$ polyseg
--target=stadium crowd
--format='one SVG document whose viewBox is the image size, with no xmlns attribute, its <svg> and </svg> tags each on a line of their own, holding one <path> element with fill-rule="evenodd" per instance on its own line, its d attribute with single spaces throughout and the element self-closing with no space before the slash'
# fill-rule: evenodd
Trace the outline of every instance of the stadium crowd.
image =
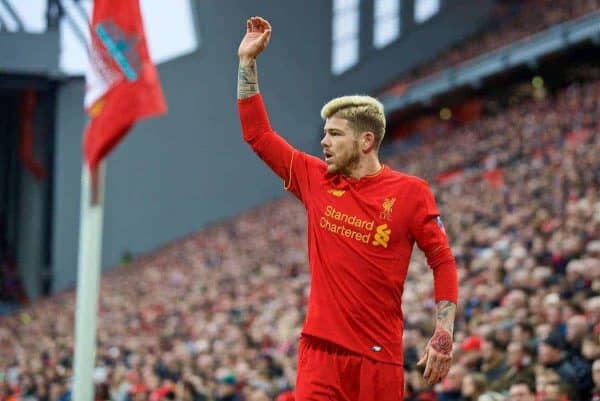
<svg viewBox="0 0 600 401">
<path fill-rule="evenodd" d="M 527 382 L 530 390 L 541 400 L 589 400 L 594 387 L 598 398 L 599 373 L 592 382 L 592 363 L 598 371 L 600 364 L 600 153 L 600 82 L 572 85 L 552 99 L 532 100 L 458 129 L 448 129 L 447 125 L 438 126 L 425 144 L 395 157 L 391 164 L 435 182 L 446 171 L 461 172 L 434 188 L 460 269 L 460 311 L 456 334 L 456 363 L 443 383 L 427 398 L 419 373 L 414 367 L 420 346 L 431 331 L 431 302 L 425 310 L 422 303 L 431 286 L 423 259 L 414 263 L 408 275 L 415 285 L 407 288 L 403 302 L 407 322 L 406 343 L 413 356 L 405 359 L 409 386 L 416 399 L 451 400 L 455 399 L 488 400 L 501 399 L 512 383 Z"/>
<path fill-rule="evenodd" d="M 435 73 L 443 69 L 454 66 L 488 52 L 525 38 L 559 23 L 574 19 L 589 13 L 600 10 L 600 0 L 504 0 L 496 3 L 489 18 L 479 31 L 473 34 L 469 40 L 465 40 L 454 46 L 438 54 L 432 59 L 404 73 L 400 78 L 400 83 L 394 83 L 389 90 L 394 93 L 398 88 L 406 88 L 406 84 Z"/>
<path fill-rule="evenodd" d="M 422 134 L 424 142 L 385 161 L 394 168 L 429 179 L 432 184 L 460 271 L 459 308 L 455 331 L 454 363 L 446 379 L 431 388 L 425 384 L 415 364 L 433 331 L 435 305 L 432 298 L 432 278 L 421 252 L 414 252 L 403 296 L 406 399 L 413 401 L 486 401 L 491 400 L 600 401 L 600 81 L 572 84 L 552 97 L 527 101 L 505 109 L 489 100 L 487 116 L 461 127 L 443 123 Z M 99 304 L 98 345 L 94 378 L 97 401 L 293 401 L 297 340 L 304 319 L 309 287 L 304 211 L 299 202 L 287 197 L 172 244 L 103 274 Z M 30 305 L 11 315 L 0 316 L 0 401 L 71 401 L 75 293 L 66 292 Z M 501 2 L 484 33 L 404 77 L 408 82 L 514 41 L 554 24 L 600 9 L 600 0 L 532 0 Z"/>
<path fill-rule="evenodd" d="M 497 111 L 464 126 L 439 125 L 424 135 L 427 141 L 386 161 L 393 167 L 427 178 L 432 184 L 459 267 L 460 287 L 459 312 L 455 330 L 454 363 L 447 377 L 433 388 L 425 385 L 415 364 L 433 329 L 432 278 L 421 252 L 415 252 L 404 291 L 406 396 L 410 400 L 600 400 L 600 81 L 571 85 L 552 98 L 529 100 L 504 110 L 490 103 L 488 109 Z M 304 211 L 298 202 L 288 197 L 188 237 L 102 276 L 97 361 L 94 377 L 98 401 L 201 401 L 246 401 L 291 400 L 295 373 L 296 344 L 305 313 L 309 283 L 306 252 Z M 0 318 L 0 401 L 69 401 L 72 375 L 74 296 L 70 291 L 28 306 L 18 313 Z M 463 172 L 451 180 L 436 182 L 448 170 Z"/>
</svg>

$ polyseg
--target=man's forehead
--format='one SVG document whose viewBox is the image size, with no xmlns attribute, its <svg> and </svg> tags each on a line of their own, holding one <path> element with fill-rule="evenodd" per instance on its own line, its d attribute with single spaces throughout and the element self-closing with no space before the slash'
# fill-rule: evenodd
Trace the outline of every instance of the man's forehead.
<svg viewBox="0 0 600 401">
<path fill-rule="evenodd" d="M 333 116 L 328 118 L 327 118 L 325 122 L 324 130 L 330 130 L 335 129 L 342 130 L 346 130 L 351 128 L 348 120 L 338 117 Z"/>
</svg>

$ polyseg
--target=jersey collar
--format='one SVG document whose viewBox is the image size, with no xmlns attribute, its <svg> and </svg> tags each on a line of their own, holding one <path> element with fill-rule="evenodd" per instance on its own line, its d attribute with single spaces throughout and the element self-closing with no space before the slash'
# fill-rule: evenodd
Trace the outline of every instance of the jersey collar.
<svg viewBox="0 0 600 401">
<path fill-rule="evenodd" d="M 345 187 L 349 185 L 351 186 L 362 185 L 373 182 L 376 182 L 382 178 L 389 174 L 390 170 L 388 166 L 382 163 L 382 167 L 376 172 L 372 174 L 366 175 L 360 178 L 346 177 L 338 174 L 332 175 L 328 177 L 334 187 L 339 187 L 337 188 Z"/>
</svg>

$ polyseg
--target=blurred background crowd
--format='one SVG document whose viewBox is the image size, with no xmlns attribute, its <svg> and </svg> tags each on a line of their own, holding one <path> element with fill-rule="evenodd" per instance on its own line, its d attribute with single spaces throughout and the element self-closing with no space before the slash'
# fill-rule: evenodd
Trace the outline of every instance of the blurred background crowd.
<svg viewBox="0 0 600 401">
<path fill-rule="evenodd" d="M 553 92 L 529 96 L 507 105 L 492 95 L 482 100 L 482 115 L 465 124 L 439 121 L 420 133 L 419 141 L 404 141 L 384 162 L 396 169 L 425 178 L 431 183 L 458 264 L 460 285 L 454 347 L 454 363 L 446 379 L 434 386 L 426 386 L 415 364 L 435 326 L 432 276 L 422 254 L 417 249 L 410 266 L 403 296 L 406 400 L 472 401 L 505 400 L 572 401 L 600 401 L 600 79 L 575 81 Z M 209 228 L 117 267 L 102 276 L 99 306 L 98 345 L 94 377 L 97 401 L 292 401 L 296 372 L 297 341 L 305 315 L 309 285 L 304 208 L 289 196 Z M 74 292 L 67 291 L 0 317 L 0 401 L 67 401 L 71 399 L 73 363 Z M 503 2 L 490 29 L 414 72 L 414 77 L 430 73 L 554 24 L 600 7 L 600 0 L 539 1 L 540 7 L 519 7 L 517 2 Z"/>
<path fill-rule="evenodd" d="M 509 109 L 500 109 L 491 99 L 487 107 L 496 111 L 460 128 L 443 123 L 431 129 L 426 142 L 387 160 L 391 166 L 431 180 L 459 268 L 460 300 L 455 335 L 455 362 L 444 382 L 429 389 L 414 365 L 433 330 L 432 276 L 420 251 L 413 259 L 405 287 L 404 298 L 407 398 L 414 400 L 502 400 L 517 381 L 544 400 L 589 400 L 600 388 L 600 81 L 573 84 L 542 100 L 527 100 Z M 96 374 L 99 400 L 286 400 L 295 380 L 296 343 L 303 320 L 309 286 L 306 254 L 304 210 L 294 199 L 285 198 L 192 236 L 108 273 L 102 281 Z M 1 400 L 67 400 L 72 371 L 74 295 L 66 293 L 35 304 L 0 320 Z M 436 183 L 436 176 L 449 169 L 466 171 L 449 181 Z"/>
</svg>

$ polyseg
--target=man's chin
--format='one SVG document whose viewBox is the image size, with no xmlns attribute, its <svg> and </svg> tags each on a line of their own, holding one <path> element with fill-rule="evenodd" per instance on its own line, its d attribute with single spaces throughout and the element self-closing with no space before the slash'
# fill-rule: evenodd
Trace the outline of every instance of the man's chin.
<svg viewBox="0 0 600 401">
<path fill-rule="evenodd" d="M 334 165 L 336 164 L 328 164 L 327 167 L 327 172 L 330 174 L 337 174 L 338 172 L 338 168 Z"/>
</svg>

